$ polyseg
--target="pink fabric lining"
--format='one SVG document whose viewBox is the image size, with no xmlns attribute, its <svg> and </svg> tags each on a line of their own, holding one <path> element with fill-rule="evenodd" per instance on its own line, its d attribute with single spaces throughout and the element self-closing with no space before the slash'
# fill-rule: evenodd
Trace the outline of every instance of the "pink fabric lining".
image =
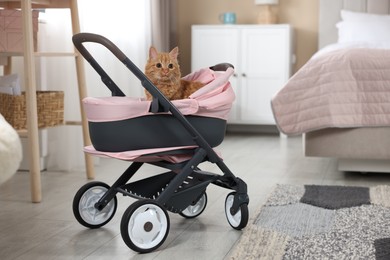
<svg viewBox="0 0 390 260">
<path fill-rule="evenodd" d="M 207 84 L 205 86 L 194 93 L 188 99 L 176 100 L 171 102 L 185 115 L 193 115 L 220 118 L 226 120 L 234 100 L 235 96 L 230 84 L 229 79 L 234 72 L 233 68 L 229 68 L 224 72 L 215 72 L 207 68 L 208 69 L 202 69 L 187 76 L 183 79 L 200 81 Z M 96 98 L 92 97 L 88 97 L 83 100 L 84 108 L 89 121 L 94 122 L 101 122 L 123 120 L 153 114 L 149 112 L 151 101 L 148 101 L 143 98 L 125 97 L 102 97 Z"/>
<path fill-rule="evenodd" d="M 168 155 L 159 155 L 161 156 L 153 155 L 147 155 L 150 154 L 154 154 L 160 152 L 164 152 L 177 150 L 188 149 L 193 149 L 198 146 L 188 146 L 174 147 L 162 148 L 146 149 L 129 151 L 121 152 L 105 152 L 97 151 L 92 145 L 84 147 L 84 152 L 97 156 L 104 157 L 113 158 L 121 160 L 139 162 L 149 162 L 166 161 L 172 163 L 180 163 L 191 159 L 192 154 Z M 218 156 L 222 157 L 219 152 L 217 152 Z"/>
<path fill-rule="evenodd" d="M 172 147 L 164 148 L 146 149 L 129 151 L 121 152 L 103 152 L 95 150 L 93 146 L 84 146 L 84 152 L 94 155 L 104 157 L 114 158 L 127 161 L 146 162 L 153 162 L 160 161 L 164 160 L 173 163 L 179 163 L 187 160 L 191 158 L 191 155 L 168 155 L 160 156 L 152 155 L 148 156 L 148 154 L 155 154 L 153 153 L 172 151 L 182 149 L 192 149 L 198 146 L 192 146 Z"/>
</svg>

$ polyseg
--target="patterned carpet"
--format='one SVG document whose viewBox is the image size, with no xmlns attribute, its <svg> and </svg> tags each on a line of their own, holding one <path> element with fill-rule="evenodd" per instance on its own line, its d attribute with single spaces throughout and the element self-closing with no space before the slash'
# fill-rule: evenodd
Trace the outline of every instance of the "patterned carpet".
<svg viewBox="0 0 390 260">
<path fill-rule="evenodd" d="M 266 203 L 249 223 L 238 243 L 233 250 L 230 259 L 238 260 L 247 259 L 361 259 L 367 260 L 371 259 L 390 260 L 390 186 L 363 187 L 306 185 L 304 186 L 278 185 L 268 199 Z"/>
</svg>

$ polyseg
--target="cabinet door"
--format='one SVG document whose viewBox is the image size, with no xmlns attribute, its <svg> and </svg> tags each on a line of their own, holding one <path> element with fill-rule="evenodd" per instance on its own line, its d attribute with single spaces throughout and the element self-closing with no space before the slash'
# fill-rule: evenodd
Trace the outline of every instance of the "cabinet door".
<svg viewBox="0 0 390 260">
<path fill-rule="evenodd" d="M 283 86 L 289 78 L 290 70 L 290 34 L 288 28 L 276 28 L 266 27 L 261 29 L 249 28 L 242 30 L 242 40 L 241 55 L 242 59 L 241 80 L 241 108 L 239 112 L 240 118 L 244 123 L 255 124 L 275 124 L 270 104 L 271 99 Z"/>
<path fill-rule="evenodd" d="M 230 63 L 235 66 L 238 66 L 239 30 L 234 28 L 225 28 L 221 27 L 217 28 L 213 27 L 208 28 L 206 27 L 192 27 L 192 71 L 194 71 L 205 67 L 209 67 L 216 64 L 226 62 Z"/>
<path fill-rule="evenodd" d="M 217 28 L 215 27 L 194 26 L 192 29 L 192 53 L 191 70 L 194 71 L 203 68 L 212 66 L 219 63 L 228 62 L 237 68 L 239 60 L 238 58 L 240 37 L 239 39 L 239 29 L 235 28 L 221 26 Z M 229 121 L 235 120 L 237 117 L 236 100 L 230 113 Z M 234 76 L 229 80 L 237 96 L 237 77 Z"/>
</svg>

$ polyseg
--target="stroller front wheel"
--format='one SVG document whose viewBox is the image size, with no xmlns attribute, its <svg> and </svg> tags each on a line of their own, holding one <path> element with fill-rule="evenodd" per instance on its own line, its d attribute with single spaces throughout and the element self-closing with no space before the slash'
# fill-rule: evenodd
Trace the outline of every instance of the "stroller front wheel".
<svg viewBox="0 0 390 260">
<path fill-rule="evenodd" d="M 198 216 L 203 212 L 206 207 L 207 203 L 207 195 L 205 191 L 198 200 L 194 203 L 188 206 L 186 209 L 179 213 L 182 217 L 188 218 L 188 219 L 197 217 Z"/>
<path fill-rule="evenodd" d="M 124 241 L 129 248 L 140 253 L 147 253 L 154 250 L 163 244 L 168 235 L 170 224 L 169 217 L 167 211 L 156 202 L 152 200 L 139 200 L 129 206 L 123 215 L 121 222 L 121 234 Z"/>
<path fill-rule="evenodd" d="M 236 193 L 237 192 L 232 192 L 227 195 L 225 202 L 225 213 L 228 221 L 231 226 L 232 227 L 237 230 L 241 230 L 242 229 L 247 225 L 249 217 L 248 205 L 245 203 L 241 204 L 238 211 L 233 215 L 231 214 L 230 209 L 232 207 Z"/>
<path fill-rule="evenodd" d="M 73 211 L 74 215 L 78 222 L 86 227 L 91 228 L 98 228 L 104 225 L 110 221 L 113 217 L 116 211 L 117 205 L 117 198 L 115 197 L 101 210 L 99 210 L 94 206 L 107 191 L 111 187 L 105 183 L 101 182 L 89 182 L 80 188 L 76 194 L 73 201 Z"/>
</svg>

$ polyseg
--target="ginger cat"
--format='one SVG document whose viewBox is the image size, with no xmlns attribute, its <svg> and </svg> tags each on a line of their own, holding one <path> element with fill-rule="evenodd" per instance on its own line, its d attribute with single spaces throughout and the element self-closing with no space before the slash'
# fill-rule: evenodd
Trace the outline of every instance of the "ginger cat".
<svg viewBox="0 0 390 260">
<path fill-rule="evenodd" d="M 205 84 L 195 81 L 189 81 L 181 79 L 181 75 L 180 68 L 177 57 L 178 57 L 179 51 L 177 46 L 168 53 L 158 52 L 154 47 L 150 47 L 149 52 L 149 58 L 145 67 L 145 74 L 149 79 L 169 100 L 184 99 L 189 97 L 193 93 L 197 90 L 204 86 Z M 148 100 L 151 100 L 152 98 L 151 94 L 145 89 L 145 93 Z"/>
</svg>

